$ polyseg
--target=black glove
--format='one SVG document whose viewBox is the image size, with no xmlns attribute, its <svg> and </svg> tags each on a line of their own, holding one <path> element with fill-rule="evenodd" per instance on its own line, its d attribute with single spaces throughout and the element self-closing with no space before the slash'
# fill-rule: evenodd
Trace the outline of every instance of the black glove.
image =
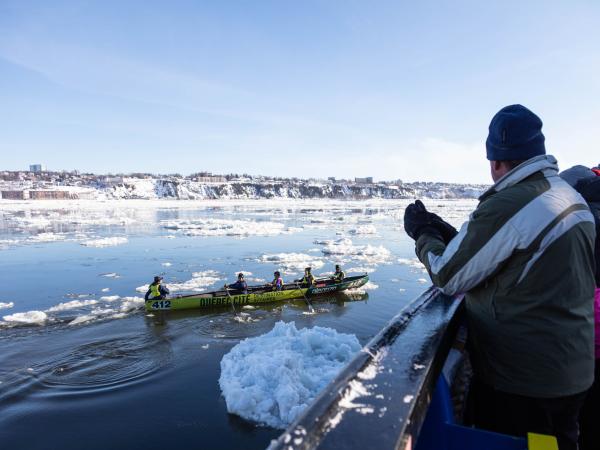
<svg viewBox="0 0 600 450">
<path fill-rule="evenodd" d="M 433 213 L 429 213 L 432 221 L 431 225 L 438 230 L 442 237 L 443 241 L 447 244 L 458 234 L 458 231 L 451 225 L 445 221 L 437 215 Z"/>
<path fill-rule="evenodd" d="M 410 237 L 416 240 L 424 233 L 427 232 L 436 235 L 447 244 L 455 237 L 457 233 L 456 229 L 446 222 L 440 217 L 433 213 L 427 211 L 423 203 L 418 199 L 414 204 L 410 204 L 405 210 L 404 223 L 405 230 Z"/>
<path fill-rule="evenodd" d="M 417 200 L 416 202 L 407 206 L 404 217 L 404 227 L 406 232 L 412 239 L 417 240 L 424 231 L 433 229 L 432 222 L 430 214 L 420 200 Z M 436 234 L 440 234 L 437 231 Z"/>
</svg>

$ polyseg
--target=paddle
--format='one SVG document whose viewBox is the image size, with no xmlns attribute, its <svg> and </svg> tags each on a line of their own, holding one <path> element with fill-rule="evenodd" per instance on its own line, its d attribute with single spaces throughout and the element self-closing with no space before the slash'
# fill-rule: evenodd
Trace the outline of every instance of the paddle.
<svg viewBox="0 0 600 450">
<path fill-rule="evenodd" d="M 236 315 L 237 317 L 237 312 L 235 309 L 234 303 L 232 298 L 229 292 L 227 285 L 224 286 L 227 295 L 231 302 L 232 309 L 235 316 Z"/>
<path fill-rule="evenodd" d="M 313 307 L 310 301 L 303 290 L 301 289 L 303 296 L 306 302 L 309 309 L 309 311 L 312 315 L 315 312 Z M 301 288 L 302 288 L 301 284 L 296 282 L 295 284 Z"/>
</svg>

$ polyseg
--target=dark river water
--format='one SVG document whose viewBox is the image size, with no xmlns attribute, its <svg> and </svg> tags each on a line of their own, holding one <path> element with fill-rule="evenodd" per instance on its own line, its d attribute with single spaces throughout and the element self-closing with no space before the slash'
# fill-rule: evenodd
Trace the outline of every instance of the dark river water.
<svg viewBox="0 0 600 450">
<path fill-rule="evenodd" d="M 5 449 L 162 449 L 166 448 L 263 449 L 282 431 L 252 423 L 228 412 L 218 384 L 221 358 L 240 340 L 269 332 L 277 321 L 294 322 L 298 328 L 320 326 L 355 335 L 363 345 L 411 299 L 427 288 L 427 276 L 414 259 L 413 243 L 402 231 L 402 213 L 407 202 L 301 202 L 189 203 L 181 202 L 45 203 L 9 203 L 0 203 L 0 268 L 3 280 L 0 301 L 0 448 Z M 229 308 L 147 314 L 141 306 L 142 289 L 159 273 L 177 294 L 233 283 L 236 271 L 246 271 L 249 284 L 262 284 L 279 268 L 287 281 L 299 276 L 301 267 L 312 265 L 316 274 L 327 274 L 338 261 L 349 273 L 369 272 L 371 281 L 364 290 L 313 299 L 316 314 L 309 315 L 304 301 L 273 303 L 235 315 Z M 475 202 L 430 200 L 425 203 L 458 225 L 475 206 Z"/>
</svg>

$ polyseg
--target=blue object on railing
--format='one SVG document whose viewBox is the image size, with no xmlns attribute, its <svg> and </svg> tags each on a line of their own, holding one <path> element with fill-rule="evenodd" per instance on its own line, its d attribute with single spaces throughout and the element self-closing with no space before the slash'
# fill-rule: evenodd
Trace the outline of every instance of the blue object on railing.
<svg viewBox="0 0 600 450">
<path fill-rule="evenodd" d="M 415 450 L 528 450 L 527 439 L 514 437 L 478 429 L 461 426 L 454 423 L 453 408 L 449 388 L 444 376 L 440 375 L 438 379 L 426 417 L 420 432 Z"/>
</svg>

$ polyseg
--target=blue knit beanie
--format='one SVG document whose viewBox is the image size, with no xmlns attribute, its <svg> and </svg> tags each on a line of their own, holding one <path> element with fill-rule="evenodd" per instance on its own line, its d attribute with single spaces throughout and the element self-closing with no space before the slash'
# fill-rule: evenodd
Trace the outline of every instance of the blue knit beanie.
<svg viewBox="0 0 600 450">
<path fill-rule="evenodd" d="M 489 134 L 486 141 L 487 159 L 495 161 L 526 160 L 536 156 L 545 154 L 544 136 L 541 130 L 543 125 L 541 119 L 526 107 L 517 104 L 504 107 L 492 118 L 489 127 Z"/>
</svg>

